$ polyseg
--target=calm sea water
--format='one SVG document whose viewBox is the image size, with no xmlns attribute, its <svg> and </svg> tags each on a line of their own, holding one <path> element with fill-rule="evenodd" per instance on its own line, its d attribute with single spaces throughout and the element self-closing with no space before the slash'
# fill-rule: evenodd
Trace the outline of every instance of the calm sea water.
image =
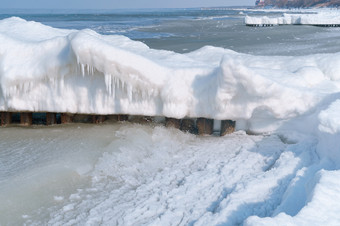
<svg viewBox="0 0 340 226">
<path fill-rule="evenodd" d="M 327 28 L 307 26 L 279 26 L 258 28 L 245 26 L 244 21 L 245 15 L 256 16 L 280 16 L 284 12 L 270 12 L 256 11 L 250 8 L 242 9 L 232 8 L 234 9 L 160 9 L 138 10 L 103 10 L 97 11 L 85 10 L 81 11 L 55 10 L 27 11 L 22 10 L 0 11 L 0 19 L 12 16 L 18 16 L 27 20 L 37 21 L 53 27 L 71 29 L 84 29 L 88 28 L 105 35 L 123 35 L 135 40 L 142 41 L 152 48 L 169 50 L 181 53 L 193 51 L 206 45 L 216 46 L 231 49 L 239 52 L 260 55 L 302 55 L 318 53 L 336 52 L 340 51 L 340 28 Z"/>
</svg>

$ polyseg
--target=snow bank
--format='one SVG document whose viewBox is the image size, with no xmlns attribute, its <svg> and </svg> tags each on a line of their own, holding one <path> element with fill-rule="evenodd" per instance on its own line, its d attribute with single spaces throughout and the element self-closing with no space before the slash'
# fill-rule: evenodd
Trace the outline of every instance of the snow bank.
<svg viewBox="0 0 340 226">
<path fill-rule="evenodd" d="M 246 25 L 261 25 L 265 24 L 276 25 L 340 25 L 340 16 L 339 12 L 329 10 L 327 11 L 312 12 L 300 14 L 294 14 L 284 13 L 282 16 L 278 17 L 269 17 L 265 16 L 261 17 L 253 17 L 247 16 L 245 17 L 245 21 Z"/>
<path fill-rule="evenodd" d="M 281 213 L 276 216 L 272 218 L 261 218 L 254 216 L 247 219 L 245 225 L 339 225 L 340 219 L 338 212 L 340 211 L 340 206 L 338 201 L 340 198 L 340 192 L 339 188 L 340 184 L 338 179 L 340 175 L 340 171 L 330 171 L 322 170 L 317 173 L 316 180 L 314 185 L 314 189 L 310 192 L 310 196 L 308 202 L 304 208 L 297 214 L 295 216 L 291 216 L 285 213 Z"/>
<path fill-rule="evenodd" d="M 340 54 L 316 55 L 300 57 L 266 57 L 241 54 L 228 50 L 208 46 L 187 54 L 178 54 L 174 52 L 150 49 L 145 45 L 122 36 L 106 36 L 100 35 L 91 30 L 64 30 L 52 28 L 35 22 L 28 22 L 22 19 L 13 17 L 0 21 L 0 111 L 38 111 L 104 114 L 117 114 L 122 113 L 154 116 L 155 115 L 179 118 L 188 117 L 205 117 L 219 119 L 249 120 L 249 127 L 267 127 L 258 121 L 266 115 L 265 119 L 284 120 L 303 114 L 313 108 L 327 95 L 339 91 L 340 65 Z"/>
<path fill-rule="evenodd" d="M 319 117 L 320 124 L 319 126 L 319 130 L 323 132 L 331 134 L 335 134 L 340 132 L 340 118 L 338 114 L 338 112 L 340 108 L 340 100 L 337 100 L 330 104 L 330 105 L 328 108 L 320 112 Z"/>
</svg>

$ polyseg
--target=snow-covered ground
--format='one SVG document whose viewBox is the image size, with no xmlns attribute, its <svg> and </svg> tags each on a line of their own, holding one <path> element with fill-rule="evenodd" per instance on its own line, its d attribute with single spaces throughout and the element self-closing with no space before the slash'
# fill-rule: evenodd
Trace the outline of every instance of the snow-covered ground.
<svg viewBox="0 0 340 226">
<path fill-rule="evenodd" d="M 317 152 L 317 138 L 297 133 L 277 133 L 265 135 L 247 135 L 242 130 L 226 137 L 199 137 L 173 129 L 168 129 L 158 125 L 142 125 L 124 123 L 97 126 L 76 124 L 62 127 L 9 128 L 1 131 L 0 148 L 8 150 L 0 153 L 0 159 L 7 159 L 1 164 L 0 185 L 0 195 L 1 199 L 0 214 L 2 223 L 19 224 L 25 222 L 30 225 L 155 225 L 236 225 L 244 223 L 251 225 L 280 225 L 284 224 L 299 225 L 333 225 L 339 224 L 339 172 L 330 160 L 321 159 Z"/>
<path fill-rule="evenodd" d="M 157 125 L 138 125 L 129 123 L 96 125 L 75 124 L 66 126 L 21 128 L 0 128 L 0 224 L 63 225 L 248 225 L 340 225 L 339 171 L 340 161 L 340 101 L 340 53 L 289 57 L 275 56 L 256 56 L 238 53 L 225 49 L 208 46 L 187 54 L 151 49 L 145 45 L 122 36 L 102 36 L 91 30 L 62 30 L 16 18 L 0 20 L 0 110 L 15 110 L 92 113 L 106 114 L 123 113 L 142 115 L 158 115 L 176 117 L 204 117 L 236 120 L 236 133 L 223 137 L 199 137 Z"/>
</svg>

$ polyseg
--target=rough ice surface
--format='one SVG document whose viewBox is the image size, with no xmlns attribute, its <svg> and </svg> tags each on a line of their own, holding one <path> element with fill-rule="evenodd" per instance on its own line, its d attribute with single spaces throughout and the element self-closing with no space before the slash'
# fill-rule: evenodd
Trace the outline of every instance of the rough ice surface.
<svg viewBox="0 0 340 226">
<path fill-rule="evenodd" d="M 233 119 L 237 121 L 237 133 L 223 137 L 199 137 L 157 125 L 149 126 L 128 123 L 100 125 L 75 125 L 35 128 L 0 128 L 0 224 L 55 225 L 281 225 L 339 225 L 340 199 L 340 149 L 339 97 L 340 53 L 292 57 L 252 56 L 209 46 L 187 54 L 156 50 L 122 36 L 102 36 L 90 30 L 61 30 L 16 18 L 0 20 L 0 110 L 23 110 L 106 114 L 123 113 L 143 115 L 160 115 L 179 118 L 201 116 L 218 119 Z M 256 135 L 247 135 L 244 130 L 263 133 Z"/>
<path fill-rule="evenodd" d="M 312 184 L 313 189 L 307 188 L 307 195 L 308 199 L 306 200 L 308 204 L 299 212 L 295 215 L 291 216 L 283 212 L 279 214 L 272 218 L 265 218 L 261 219 L 254 216 L 247 219 L 245 225 L 338 225 L 340 221 L 340 216 L 339 218 L 338 212 L 340 209 L 340 205 L 337 203 L 340 198 L 338 193 L 340 192 L 338 179 L 340 175 L 340 171 L 330 171 L 320 170 L 316 175 L 315 181 L 313 185 Z"/>
<path fill-rule="evenodd" d="M 272 17 L 264 16 L 260 17 L 248 16 L 245 17 L 245 23 L 248 25 L 262 25 L 266 24 L 275 25 L 340 25 L 340 13 L 336 10 L 320 10 L 315 12 L 311 11 L 310 12 L 306 11 L 306 12 L 302 14 L 296 13 L 291 13 L 285 12 L 282 16 L 278 17 Z"/>
<path fill-rule="evenodd" d="M 285 223 L 292 225 L 337 225 L 340 221 L 338 214 L 340 207 L 338 166 L 328 158 L 321 158 L 317 146 L 318 138 L 293 131 L 276 133 L 269 135 L 247 135 L 243 130 L 224 137 L 199 137 L 161 126 L 138 125 L 126 122 L 121 124 L 107 124 L 94 126 L 87 124 L 73 124 L 65 126 L 21 129 L 14 127 L 1 130 L 0 143 L 0 159 L 1 163 L 0 180 L 0 222 L 4 224 L 21 225 L 168 225 L 281 225 Z"/>
<path fill-rule="evenodd" d="M 29 111 L 110 114 L 119 114 L 119 113 L 180 118 L 187 117 L 205 117 L 217 119 L 254 120 L 264 114 L 273 119 L 284 120 L 303 114 L 317 105 L 326 95 L 338 91 L 340 54 L 316 55 L 297 57 L 277 57 L 255 56 L 237 53 L 229 50 L 208 46 L 187 54 L 178 54 L 173 52 L 150 49 L 145 45 L 122 36 L 106 36 L 100 35 L 91 30 L 76 31 L 55 29 L 35 22 L 28 22 L 19 18 L 10 18 L 0 21 L 0 66 L 0 110 Z"/>
</svg>

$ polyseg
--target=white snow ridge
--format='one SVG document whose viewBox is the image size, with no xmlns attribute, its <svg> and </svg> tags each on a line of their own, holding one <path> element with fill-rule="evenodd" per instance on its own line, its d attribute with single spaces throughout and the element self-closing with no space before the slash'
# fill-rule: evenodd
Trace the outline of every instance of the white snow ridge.
<svg viewBox="0 0 340 226">
<path fill-rule="evenodd" d="M 313 107 L 328 93 L 337 91 L 336 83 L 340 77 L 338 70 L 340 63 L 340 54 L 318 55 L 303 57 L 265 57 L 246 55 L 214 47 L 206 47 L 188 54 L 178 54 L 168 51 L 152 50 L 145 45 L 122 36 L 106 36 L 100 35 L 91 30 L 69 31 L 56 29 L 34 22 L 28 22 L 19 18 L 11 18 L 0 21 L 1 56 L 0 93 L 0 111 L 10 110 L 25 111 L 113 114 L 119 113 L 180 118 L 187 117 L 205 117 L 217 119 L 243 119 L 247 120 L 260 114 L 266 114 L 275 119 L 287 119 L 301 115 Z"/>
<path fill-rule="evenodd" d="M 230 50 L 208 46 L 187 54 L 152 49 L 140 42 L 133 41 L 123 36 L 103 36 L 91 30 L 63 30 L 13 17 L 0 21 L 0 111 L 63 112 L 93 114 L 125 114 L 181 118 L 188 117 L 203 117 L 222 120 L 229 119 L 236 121 L 236 132 L 225 137 L 197 136 L 158 125 L 140 125 L 127 122 L 123 123 L 96 125 L 73 124 L 39 128 L 0 127 L 0 225 L 16 224 L 37 225 L 340 225 L 340 117 L 340 53 L 299 56 L 256 56 L 238 53 Z"/>
</svg>

